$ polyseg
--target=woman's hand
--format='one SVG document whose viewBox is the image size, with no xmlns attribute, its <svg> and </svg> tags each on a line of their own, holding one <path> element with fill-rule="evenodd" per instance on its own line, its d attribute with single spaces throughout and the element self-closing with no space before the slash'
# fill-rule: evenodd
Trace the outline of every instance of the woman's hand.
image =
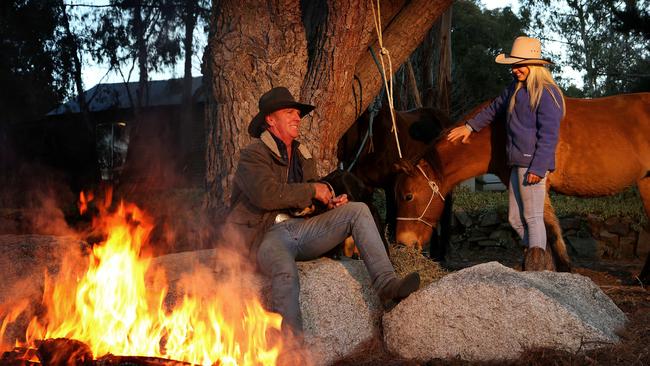
<svg viewBox="0 0 650 366">
<path fill-rule="evenodd" d="M 527 174 L 527 183 L 533 185 L 531 184 L 536 184 L 540 182 L 542 179 L 541 177 L 533 173 L 529 172 Z"/>
<path fill-rule="evenodd" d="M 464 125 L 460 126 L 452 129 L 449 133 L 447 137 L 447 140 L 451 142 L 455 142 L 459 140 L 464 144 L 470 142 L 468 141 L 470 134 L 471 136 L 472 131 Z"/>
</svg>

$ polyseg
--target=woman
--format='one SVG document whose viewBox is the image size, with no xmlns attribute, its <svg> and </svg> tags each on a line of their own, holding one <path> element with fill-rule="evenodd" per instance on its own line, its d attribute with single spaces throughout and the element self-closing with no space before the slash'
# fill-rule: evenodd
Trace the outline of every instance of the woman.
<svg viewBox="0 0 650 366">
<path fill-rule="evenodd" d="M 513 44 L 511 54 L 499 54 L 494 61 L 511 66 L 514 80 L 494 101 L 464 125 L 451 130 L 447 138 L 451 142 L 460 140 L 466 144 L 470 135 L 488 125 L 501 112 L 507 112 L 507 155 L 509 164 L 512 168 L 509 183 L 509 221 L 527 248 L 524 263 L 524 270 L 535 270 L 554 269 L 550 251 L 546 251 L 546 233 L 543 220 L 546 175 L 555 169 L 555 152 L 558 139 L 560 122 L 564 115 L 565 106 L 563 95 L 545 65 L 553 64 L 550 60 L 541 58 L 541 45 L 538 39 L 526 37 L 518 37 Z"/>
</svg>

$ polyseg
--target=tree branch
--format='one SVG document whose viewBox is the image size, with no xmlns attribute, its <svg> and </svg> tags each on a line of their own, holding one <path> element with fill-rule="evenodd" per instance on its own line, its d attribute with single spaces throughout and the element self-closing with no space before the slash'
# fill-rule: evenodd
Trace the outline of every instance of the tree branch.
<svg viewBox="0 0 650 366">
<path fill-rule="evenodd" d="M 422 41 L 433 24 L 451 4 L 452 0 L 414 0 L 403 7 L 399 14 L 395 16 L 392 22 L 383 29 L 383 43 L 390 53 L 393 65 L 393 72 L 397 71 L 399 67 Z M 365 110 L 380 90 L 382 86 L 380 73 L 375 64 L 368 50 L 357 63 L 355 69 L 355 75 L 360 79 L 366 98 L 362 101 L 361 110 Z M 346 105 L 343 112 L 342 121 L 351 121 L 347 127 L 354 122 L 355 108 L 355 103 L 350 92 L 350 100 Z M 371 45 L 376 51 L 378 48 L 378 40 Z"/>
</svg>

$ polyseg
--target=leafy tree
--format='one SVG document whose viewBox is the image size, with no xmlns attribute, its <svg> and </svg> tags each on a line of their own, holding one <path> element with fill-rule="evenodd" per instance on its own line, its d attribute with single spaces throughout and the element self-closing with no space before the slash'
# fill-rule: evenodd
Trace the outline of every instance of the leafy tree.
<svg viewBox="0 0 650 366">
<path fill-rule="evenodd" d="M 1 123 L 16 122 L 39 118 L 70 94 L 71 79 L 69 65 L 63 55 L 67 50 L 62 42 L 63 35 L 61 31 L 61 4 L 59 0 L 24 0 L 20 1 L 3 1 L 0 6 L 0 68 L 0 78 L 4 82 L 0 96 L 0 107 L 3 111 Z"/>
<path fill-rule="evenodd" d="M 523 0 L 522 11 L 528 13 L 533 21 L 530 25 L 531 33 L 543 39 L 548 39 L 550 34 L 557 34 L 565 45 L 567 52 L 561 58 L 561 62 L 584 72 L 584 95 L 593 97 L 632 91 L 642 78 L 648 78 L 647 70 L 649 50 L 647 44 L 640 35 L 629 32 L 615 32 L 618 20 L 615 14 L 624 10 L 624 2 L 612 0 Z"/>
<path fill-rule="evenodd" d="M 117 71 L 122 77 L 125 83 L 130 82 L 134 68 L 138 67 L 139 85 L 135 96 L 130 96 L 137 118 L 140 109 L 148 100 L 147 82 L 150 71 L 161 71 L 173 67 L 181 53 L 181 37 L 177 27 L 178 21 L 175 3 L 171 0 L 111 0 L 110 6 L 103 9 L 93 15 L 94 23 L 99 25 L 93 30 L 93 37 L 96 41 L 94 47 L 89 50 L 99 63 L 108 63 L 111 69 Z"/>
<path fill-rule="evenodd" d="M 142 107 L 148 104 L 149 98 L 148 84 L 150 72 L 168 70 L 174 67 L 180 58 L 185 57 L 185 76 L 183 86 L 183 100 L 186 107 L 181 121 L 172 127 L 175 131 L 174 135 L 181 139 L 185 136 L 178 128 L 190 119 L 192 114 L 190 96 L 192 79 L 191 74 L 191 60 L 195 50 L 194 39 L 194 30 L 196 26 L 206 24 L 208 0 L 111 0 L 110 5 L 93 14 L 94 23 L 99 24 L 92 31 L 95 45 L 89 50 L 99 63 L 107 63 L 122 76 L 124 83 L 130 83 L 133 71 L 137 68 L 139 77 L 135 95 L 128 95 L 135 115 L 128 125 L 130 140 L 130 145 L 122 175 L 122 181 L 129 184 L 136 183 L 140 177 L 147 174 L 151 154 L 139 130 Z"/>
<path fill-rule="evenodd" d="M 502 52 L 508 52 L 514 39 L 518 36 L 525 34 L 524 30 L 527 24 L 527 18 L 519 17 L 508 7 L 502 9 L 486 10 L 481 8 L 476 1 L 468 0 L 461 0 L 454 3 L 452 26 L 452 119 L 457 119 L 477 105 L 496 96 L 512 80 L 510 69 L 494 62 L 495 56 Z"/>
<path fill-rule="evenodd" d="M 650 7 L 647 1 L 625 0 L 626 7 L 622 10 L 614 10 L 616 31 L 624 34 L 632 32 L 641 37 L 645 42 L 646 51 L 650 51 Z M 650 68 L 650 59 L 647 54 L 639 60 L 634 70 L 630 70 L 630 74 L 639 75 L 631 83 L 629 92 L 637 92 L 650 91 L 650 75 L 648 71 Z"/>
</svg>

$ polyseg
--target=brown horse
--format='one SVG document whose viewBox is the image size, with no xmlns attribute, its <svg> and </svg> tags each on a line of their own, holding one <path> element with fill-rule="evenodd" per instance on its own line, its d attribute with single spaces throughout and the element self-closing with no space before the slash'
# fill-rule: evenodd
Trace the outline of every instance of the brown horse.
<svg viewBox="0 0 650 366">
<path fill-rule="evenodd" d="M 392 122 L 389 110 L 384 107 L 375 118 L 371 129 L 367 113 L 362 116 L 353 126 L 349 128 L 339 142 L 337 156 L 346 169 L 354 163 L 351 172 L 362 180 L 365 185 L 370 187 L 393 188 L 392 179 L 395 174 L 393 166 L 400 158 L 392 129 Z M 407 111 L 396 111 L 395 115 L 402 156 L 406 158 L 413 158 L 426 150 L 430 143 L 437 138 L 442 130 L 451 124 L 446 116 L 439 110 L 432 108 L 420 108 Z M 362 141 L 369 130 L 371 131 L 365 144 L 361 147 Z"/>
<path fill-rule="evenodd" d="M 367 188 L 382 188 L 386 192 L 392 192 L 396 173 L 394 166 L 400 158 L 392 129 L 392 122 L 389 110 L 384 107 L 375 118 L 371 129 L 367 111 L 340 139 L 338 146 L 338 158 L 347 170 L 353 164 L 351 172 L 361 180 Z M 431 142 L 437 138 L 443 129 L 450 126 L 451 122 L 440 110 L 433 108 L 420 108 L 407 111 L 396 111 L 396 122 L 402 156 L 408 159 L 413 159 L 427 149 Z M 396 215 L 396 205 L 391 194 L 386 196 L 386 223 L 393 223 Z M 443 218 L 443 222 L 449 221 L 451 210 L 447 209 Z M 448 235 L 448 230 L 443 230 L 441 237 L 444 241 Z M 366 143 L 362 145 L 362 141 L 367 133 Z M 444 246 L 437 245 L 433 248 L 444 248 Z M 444 256 L 444 253 L 434 253 L 439 256 Z"/>
<path fill-rule="evenodd" d="M 636 183 L 647 215 L 650 219 L 650 93 L 640 93 L 614 96 L 596 99 L 580 99 L 566 98 L 566 115 L 560 126 L 559 140 L 556 152 L 556 170 L 547 177 L 547 188 L 563 194 L 573 196 L 592 197 L 615 194 Z M 448 142 L 444 136 L 436 141 L 417 163 L 418 168 L 401 166 L 407 174 L 400 174 L 396 182 L 395 191 L 398 207 L 397 241 L 409 246 L 420 247 L 429 238 L 443 208 L 442 197 L 463 180 L 489 172 L 498 175 L 504 183 L 508 181 L 509 168 L 506 163 L 504 118 L 500 115 L 491 125 L 472 135 L 468 144 Z M 570 270 L 570 262 L 561 233 L 561 229 L 547 193 L 545 205 L 544 219 L 558 270 Z"/>
</svg>

